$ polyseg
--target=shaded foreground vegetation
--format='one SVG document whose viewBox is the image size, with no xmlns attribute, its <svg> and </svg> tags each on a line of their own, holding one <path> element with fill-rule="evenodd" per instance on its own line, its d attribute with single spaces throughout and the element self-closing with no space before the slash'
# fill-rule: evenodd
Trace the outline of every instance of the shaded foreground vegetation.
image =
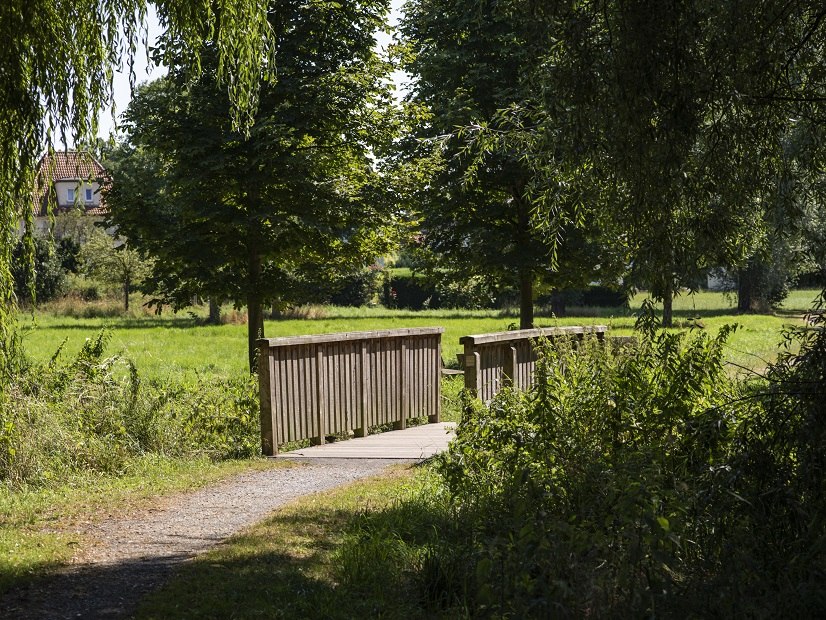
<svg viewBox="0 0 826 620">
<path fill-rule="evenodd" d="M 21 358 L 19 371 L 3 393 L 0 403 L 0 480 L 12 489 L 30 485 L 43 486 L 78 473 L 122 474 L 133 459 L 150 453 L 168 457 L 208 457 L 215 460 L 256 456 L 260 452 L 257 384 L 249 376 L 169 383 L 156 380 L 142 381 L 134 364 L 118 356 L 105 357 L 107 334 L 101 330 L 94 339 L 87 339 L 77 356 L 63 360 L 60 349 L 45 364 Z"/>
<path fill-rule="evenodd" d="M 473 617 L 820 617 L 826 609 L 822 585 L 826 572 L 826 496 L 824 492 L 826 345 L 823 317 L 813 315 L 809 326 L 788 334 L 787 349 L 760 379 L 734 377 L 724 369 L 724 345 L 730 329 L 713 336 L 658 331 L 644 320 L 637 347 L 612 350 L 589 343 L 578 349 L 545 346 L 538 387 L 529 393 L 504 392 L 487 406 L 467 399 L 457 438 L 449 452 L 418 472 L 412 484 L 384 480 L 298 503 L 187 567 L 181 578 L 151 598 L 141 618 L 218 616 L 234 600 L 233 617 Z"/>
<path fill-rule="evenodd" d="M 545 349 L 536 389 L 526 394 L 505 391 L 486 407 L 468 400 L 456 441 L 437 464 L 440 485 L 390 512 L 364 518 L 356 527 L 345 563 L 361 555 L 394 559 L 412 573 L 423 606 L 446 614 L 479 617 L 639 616 L 696 617 L 817 617 L 826 612 L 826 594 L 821 587 L 826 575 L 826 496 L 824 492 L 826 341 L 823 316 L 814 316 L 812 326 L 788 335 L 801 346 L 799 352 L 783 354 L 760 381 L 733 379 L 724 371 L 722 348 L 729 331 L 713 337 L 642 330 L 639 346 L 614 352 L 595 346 Z M 397 519 L 394 513 L 436 513 L 439 526 L 428 532 Z"/>
</svg>

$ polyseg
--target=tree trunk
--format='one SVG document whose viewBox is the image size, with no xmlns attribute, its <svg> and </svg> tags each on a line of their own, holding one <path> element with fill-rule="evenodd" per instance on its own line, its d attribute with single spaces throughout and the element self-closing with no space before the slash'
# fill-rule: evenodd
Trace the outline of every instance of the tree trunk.
<svg viewBox="0 0 826 620">
<path fill-rule="evenodd" d="M 129 311 L 129 304 L 130 284 L 130 280 L 131 279 L 127 278 L 124 283 L 124 311 L 127 312 Z"/>
<path fill-rule="evenodd" d="M 662 327 L 669 328 L 673 326 L 673 306 L 674 290 L 673 283 L 668 283 L 664 289 L 663 304 Z"/>
<path fill-rule="evenodd" d="M 257 370 L 257 340 L 264 337 L 264 320 L 262 303 L 259 296 L 253 292 L 248 295 L 247 307 L 248 313 L 248 356 L 250 372 L 253 375 Z"/>
<path fill-rule="evenodd" d="M 566 314 L 566 306 L 565 297 L 561 291 L 556 290 L 551 293 L 551 310 L 555 317 L 564 317 Z"/>
<path fill-rule="evenodd" d="M 220 306 L 214 298 L 210 298 L 208 303 L 209 305 L 208 324 L 215 325 L 220 324 L 221 314 L 221 310 Z"/>
<path fill-rule="evenodd" d="M 737 300 L 737 307 L 739 312 L 746 313 L 751 312 L 753 287 L 748 267 L 745 267 L 739 270 L 738 277 Z"/>
<path fill-rule="evenodd" d="M 533 328 L 534 320 L 533 293 L 533 274 L 529 268 L 523 267 L 520 271 L 519 277 L 520 287 L 520 329 L 529 329 Z"/>
</svg>

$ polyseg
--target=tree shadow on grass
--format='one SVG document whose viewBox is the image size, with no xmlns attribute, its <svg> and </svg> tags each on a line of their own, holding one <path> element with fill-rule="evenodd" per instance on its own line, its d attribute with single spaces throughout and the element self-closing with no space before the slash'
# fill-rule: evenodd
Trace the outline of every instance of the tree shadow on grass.
<svg viewBox="0 0 826 620">
<path fill-rule="evenodd" d="M 49 324 L 49 329 L 62 330 L 79 330 L 90 331 L 105 328 L 122 330 L 163 328 L 174 329 L 188 329 L 207 326 L 203 320 L 184 317 L 177 317 L 166 319 L 148 317 L 139 319 L 131 318 L 120 318 L 104 319 L 101 325 L 90 325 L 82 323 L 83 319 L 79 319 L 77 323 L 70 322 Z"/>
<path fill-rule="evenodd" d="M 24 620 L 36 619 L 113 618 L 203 619 L 208 618 L 336 618 L 347 619 L 360 617 L 409 618 L 424 617 L 411 612 L 409 605 L 390 591 L 383 601 L 365 600 L 317 575 L 317 558 L 329 550 L 329 543 L 322 542 L 303 557 L 268 551 L 217 558 L 206 555 L 190 560 L 189 556 L 177 555 L 160 558 L 132 559 L 109 564 L 87 566 L 39 567 L 50 574 L 26 582 L 18 580 L 18 584 L 0 597 L 0 617 Z"/>
<path fill-rule="evenodd" d="M 140 600 L 170 576 L 174 570 L 187 557 L 174 555 L 161 558 L 133 559 L 113 563 L 82 566 L 41 566 L 36 568 L 40 576 L 35 577 L 29 576 L 28 580 L 17 579 L 18 583 L 14 588 L 0 596 L 0 617 L 23 620 L 47 618 L 51 619 L 74 618 L 114 618 L 129 617 Z"/>
<path fill-rule="evenodd" d="M 319 618 L 344 619 L 377 617 L 407 619 L 428 617 L 418 606 L 414 596 L 399 589 L 398 584 L 388 581 L 366 595 L 365 591 L 339 584 L 331 562 L 340 547 L 344 529 L 358 516 L 355 509 L 328 509 L 322 510 L 305 510 L 275 515 L 249 532 L 233 538 L 228 543 L 184 565 L 170 582 L 148 597 L 138 609 L 136 618 L 147 619 L 178 618 L 182 619 L 221 618 Z"/>
<path fill-rule="evenodd" d="M 0 617 L 24 620 L 46 618 L 199 618 L 342 618 L 424 618 L 433 616 L 422 611 L 411 588 L 400 587 L 399 582 L 377 580 L 362 587 L 341 586 L 336 576 L 342 574 L 331 566 L 350 525 L 362 516 L 363 504 L 332 506 L 325 502 L 318 508 L 304 504 L 297 508 L 285 508 L 266 521 L 194 558 L 187 554 L 150 556 L 89 565 L 39 567 L 40 578 L 18 579 L 13 589 L 0 596 Z"/>
</svg>

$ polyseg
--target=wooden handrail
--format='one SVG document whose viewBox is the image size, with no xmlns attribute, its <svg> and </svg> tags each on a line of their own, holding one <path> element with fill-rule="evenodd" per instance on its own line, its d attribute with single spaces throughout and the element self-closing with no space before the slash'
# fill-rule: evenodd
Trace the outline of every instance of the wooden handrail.
<svg viewBox="0 0 826 620">
<path fill-rule="evenodd" d="M 465 336 L 459 339 L 464 348 L 463 360 L 464 366 L 465 388 L 487 403 L 504 387 L 510 385 L 527 391 L 533 383 L 536 360 L 535 343 L 542 338 L 553 339 L 562 337 L 582 339 L 591 334 L 601 341 L 605 339 L 608 328 L 602 325 L 541 328 Z"/>
<path fill-rule="evenodd" d="M 444 327 L 430 327 L 426 328 L 404 328 L 389 330 L 385 330 L 350 332 L 271 338 L 260 339 L 259 343 L 266 342 L 269 347 L 275 347 L 299 344 L 311 344 L 333 342 L 370 339 L 395 338 L 406 336 L 435 335 L 444 333 Z"/>
<path fill-rule="evenodd" d="M 541 328 L 507 331 L 465 336 L 460 338 L 460 344 L 481 344 L 495 342 L 501 342 L 515 340 L 534 339 L 542 337 L 551 337 L 561 335 L 595 334 L 598 338 L 603 335 L 608 331 L 608 327 L 603 325 L 595 325 L 593 326 L 574 326 Z"/>
<path fill-rule="evenodd" d="M 411 417 L 427 416 L 429 422 L 439 422 L 440 416 L 441 336 L 445 329 L 438 327 L 355 332 L 265 339 L 258 340 L 262 451 L 267 455 L 275 455 L 282 444 L 306 439 L 323 444 L 326 436 L 353 433 L 357 436 L 364 436 L 370 427 L 392 423 L 395 428 L 404 428 Z"/>
</svg>

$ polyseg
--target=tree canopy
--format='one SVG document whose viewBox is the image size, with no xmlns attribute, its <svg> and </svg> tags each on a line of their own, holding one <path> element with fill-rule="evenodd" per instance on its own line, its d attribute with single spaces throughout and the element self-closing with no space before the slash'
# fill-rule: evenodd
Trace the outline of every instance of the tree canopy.
<svg viewBox="0 0 826 620">
<path fill-rule="evenodd" d="M 437 258 L 437 267 L 461 279 L 479 275 L 520 291 L 520 326 L 531 327 L 536 283 L 556 288 L 584 285 L 608 271 L 612 261 L 602 251 L 606 246 L 593 242 L 603 231 L 604 221 L 594 217 L 574 232 L 573 221 L 565 222 L 567 235 L 546 235 L 533 217 L 532 186 L 536 179 L 530 163 L 523 158 L 520 148 L 502 143 L 494 150 L 468 138 L 459 128 L 485 127 L 494 132 L 503 130 L 501 111 L 536 98 L 535 70 L 552 43 L 552 31 L 520 0 L 501 2 L 415 0 L 408 3 L 402 25 L 404 66 L 416 79 L 410 99 L 414 109 L 423 111 L 413 131 L 417 140 L 408 145 L 408 157 L 429 159 L 430 177 L 417 188 L 415 203 L 421 216 L 422 242 Z"/>
<path fill-rule="evenodd" d="M 139 40 L 145 37 L 146 0 L 8 0 L 0 3 L 0 116 L 0 254 L 0 365 L 5 363 L 10 343 L 14 302 L 11 249 L 20 219 L 31 225 L 31 194 L 36 166 L 44 147 L 52 147 L 58 139 L 71 138 L 75 143 L 88 142 L 96 137 L 98 112 L 111 106 L 113 72 L 116 67 L 131 64 Z M 165 31 L 166 51 L 175 51 L 197 71 L 204 41 L 214 40 L 218 59 L 217 76 L 226 89 L 235 123 L 246 127 L 256 107 L 258 83 L 261 75 L 275 69 L 266 4 L 260 0 L 226 0 L 217 5 L 207 0 L 154 0 L 160 22 Z M 30 257 L 34 245 L 29 241 Z"/>
<path fill-rule="evenodd" d="M 769 199 L 780 165 L 781 141 L 789 113 L 784 104 L 758 102 L 751 94 L 766 91 L 778 76 L 784 59 L 775 40 L 784 27 L 796 24 L 779 18 L 775 11 L 743 11 L 740 3 L 677 2 L 628 4 L 605 0 L 596 7 L 573 7 L 565 24 L 559 23 L 562 44 L 556 47 L 538 80 L 546 85 L 542 109 L 549 110 L 547 129 L 556 140 L 581 145 L 582 157 L 573 157 L 569 163 L 587 162 L 599 192 L 589 192 L 623 223 L 632 249 L 632 278 L 665 304 L 664 323 L 671 324 L 670 302 L 679 286 L 695 287 L 698 276 L 711 265 L 741 261 L 755 242 L 754 225 L 761 204 Z M 757 32 L 767 33 L 760 41 L 753 40 Z"/>
<path fill-rule="evenodd" d="M 79 249 L 79 259 L 83 272 L 88 276 L 117 287 L 121 291 L 124 304 L 124 312 L 129 310 L 130 293 L 142 283 L 143 279 L 149 275 L 151 270 L 151 263 L 145 260 L 122 239 L 114 238 L 107 233 L 100 229 L 94 229 L 91 235 Z"/>
<path fill-rule="evenodd" d="M 413 1 L 407 28 L 415 60 L 410 65 L 419 76 L 416 95 L 462 128 L 441 126 L 451 137 L 471 137 L 463 152 L 477 154 L 469 177 L 492 199 L 484 184 L 498 160 L 512 158 L 528 176 L 534 230 L 546 232 L 546 243 L 556 244 L 570 234 L 571 227 L 609 219 L 608 229 L 629 251 L 629 279 L 665 302 L 664 320 L 670 322 L 670 301 L 680 287 L 695 287 L 703 271 L 713 265 L 742 263 L 759 247 L 765 231 L 761 215 L 777 201 L 778 176 L 783 172 L 784 137 L 803 119 L 819 134 L 824 96 L 821 58 L 826 40 L 823 6 L 812 1 L 716 2 L 615 2 L 475 2 L 438 28 L 438 19 L 452 11 L 437 0 Z M 507 106 L 499 99 L 492 120 L 485 119 L 472 96 L 477 83 L 490 100 L 516 79 L 519 92 Z M 496 13 L 522 28 L 502 35 Z M 439 110 L 430 94 L 434 88 L 447 103 Z M 420 27 L 421 15 L 431 15 L 430 30 Z M 477 19 L 485 25 L 473 31 Z"/>
<path fill-rule="evenodd" d="M 250 365 L 254 364 L 255 340 L 263 335 L 262 305 L 303 302 L 337 275 L 382 253 L 394 218 L 370 156 L 387 138 L 390 95 L 386 78 L 389 67 L 374 52 L 374 31 L 382 24 L 387 8 L 385 0 L 363 0 L 339 5 L 282 1 L 270 16 L 274 48 L 279 60 L 277 79 L 263 83 L 252 125 L 246 135 L 230 123 L 230 100 L 219 86 L 216 60 L 209 50 L 203 55 L 202 72 L 194 79 L 188 64 L 173 65 L 169 76 L 140 88 L 127 111 L 128 144 L 113 169 L 113 190 L 109 193 L 110 221 L 134 246 L 155 259 L 151 280 L 157 303 L 187 306 L 194 294 L 248 306 Z"/>
</svg>

